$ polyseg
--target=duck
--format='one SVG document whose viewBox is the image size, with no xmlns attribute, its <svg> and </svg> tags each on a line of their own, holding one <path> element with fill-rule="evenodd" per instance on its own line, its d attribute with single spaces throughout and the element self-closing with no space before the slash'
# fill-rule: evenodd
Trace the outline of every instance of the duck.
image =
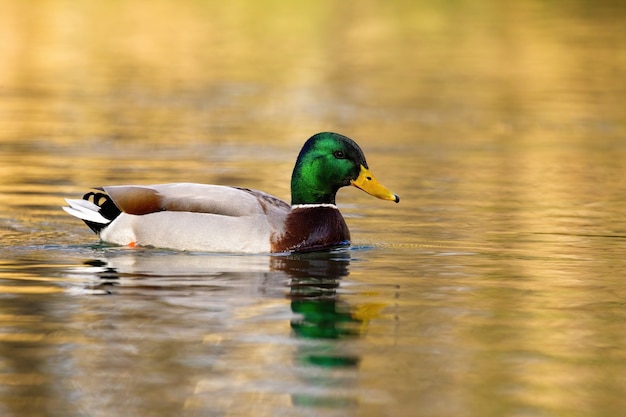
<svg viewBox="0 0 626 417">
<path fill-rule="evenodd" d="M 350 231 L 336 204 L 336 194 L 341 187 L 354 186 L 377 198 L 398 203 L 401 198 L 380 183 L 371 173 L 362 150 L 354 140 L 335 132 L 322 132 L 314 135 L 305 142 L 296 160 L 291 179 L 291 203 L 262 191 L 235 186 L 189 183 L 173 183 L 150 185 L 116 185 L 93 188 L 80 199 L 65 199 L 68 205 L 62 207 L 65 212 L 82 220 L 104 243 L 132 247 L 150 247 L 193 252 L 244 253 L 287 253 L 321 251 L 350 245 Z"/>
</svg>

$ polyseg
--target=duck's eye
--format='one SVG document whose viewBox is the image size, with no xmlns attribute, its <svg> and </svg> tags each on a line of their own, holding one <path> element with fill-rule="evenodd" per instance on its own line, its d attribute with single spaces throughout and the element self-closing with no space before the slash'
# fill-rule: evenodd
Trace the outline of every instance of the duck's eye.
<svg viewBox="0 0 626 417">
<path fill-rule="evenodd" d="M 334 152 L 334 156 L 338 159 L 345 159 L 345 153 L 343 151 L 339 150 Z"/>
</svg>

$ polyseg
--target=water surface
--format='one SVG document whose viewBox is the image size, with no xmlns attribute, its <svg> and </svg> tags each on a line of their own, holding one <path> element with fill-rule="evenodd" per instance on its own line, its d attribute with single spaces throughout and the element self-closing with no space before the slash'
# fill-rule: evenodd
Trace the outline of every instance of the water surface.
<svg viewBox="0 0 626 417">
<path fill-rule="evenodd" d="M 46 2 L 4 1 L 0 15 L 0 308 L 0 416 L 310 416 L 616 416 L 626 408 L 626 284 L 626 196 L 625 11 L 621 2 L 411 2 L 370 2 L 359 5 L 326 1 L 304 4 L 241 1 L 225 4 L 198 2 Z M 289 200 L 289 177 L 300 146 L 312 133 L 335 130 L 359 141 L 377 178 L 402 197 L 399 205 L 377 200 L 353 188 L 339 191 L 338 201 L 353 235 L 353 248 L 329 253 L 284 256 L 183 253 L 146 248 L 130 249 L 101 244 L 86 226 L 59 210 L 65 196 L 74 198 L 97 185 L 186 181 L 252 187 Z"/>
</svg>

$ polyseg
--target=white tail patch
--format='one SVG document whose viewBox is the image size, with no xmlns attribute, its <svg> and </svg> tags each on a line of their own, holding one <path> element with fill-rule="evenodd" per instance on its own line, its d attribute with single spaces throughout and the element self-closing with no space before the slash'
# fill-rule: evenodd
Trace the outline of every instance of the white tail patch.
<svg viewBox="0 0 626 417">
<path fill-rule="evenodd" d="M 80 219 L 96 223 L 103 224 L 107 224 L 111 222 L 111 221 L 100 214 L 100 207 L 88 201 L 80 199 L 66 199 L 66 201 L 70 207 L 62 207 L 67 213 Z"/>
</svg>

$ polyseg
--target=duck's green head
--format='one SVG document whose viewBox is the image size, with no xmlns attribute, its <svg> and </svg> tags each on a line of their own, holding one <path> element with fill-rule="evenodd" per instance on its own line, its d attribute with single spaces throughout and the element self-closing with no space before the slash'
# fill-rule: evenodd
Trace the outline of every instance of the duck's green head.
<svg viewBox="0 0 626 417">
<path fill-rule="evenodd" d="M 312 136 L 304 145 L 298 157 L 292 174 L 291 187 L 292 205 L 301 204 L 335 204 L 335 198 L 337 190 L 344 186 L 352 185 L 378 198 L 399 202 L 399 197 L 386 188 L 376 180 L 370 172 L 362 150 L 352 139 L 336 133 L 324 132 Z"/>
</svg>

